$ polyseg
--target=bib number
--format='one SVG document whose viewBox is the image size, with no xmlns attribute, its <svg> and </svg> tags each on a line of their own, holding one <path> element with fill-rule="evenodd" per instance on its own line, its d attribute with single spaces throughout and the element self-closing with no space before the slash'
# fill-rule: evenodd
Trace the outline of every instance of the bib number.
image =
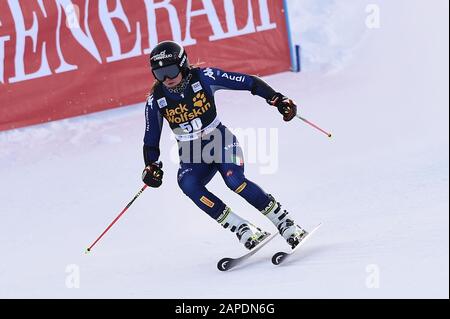
<svg viewBox="0 0 450 319">
<path fill-rule="evenodd" d="M 196 118 L 190 122 L 187 122 L 179 125 L 186 133 L 192 133 L 192 132 L 201 130 L 203 126 L 202 122 L 200 118 Z"/>
</svg>

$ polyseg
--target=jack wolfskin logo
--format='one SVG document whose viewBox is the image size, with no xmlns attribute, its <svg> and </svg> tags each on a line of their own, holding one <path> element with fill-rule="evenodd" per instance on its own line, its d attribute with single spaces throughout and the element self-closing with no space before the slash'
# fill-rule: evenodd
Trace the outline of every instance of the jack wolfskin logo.
<svg viewBox="0 0 450 319">
<path fill-rule="evenodd" d="M 205 105 L 207 101 L 206 97 L 204 93 L 199 93 L 193 98 L 194 106 L 199 107 L 203 107 L 203 105 Z"/>
<path fill-rule="evenodd" d="M 202 105 L 198 104 L 196 109 L 189 109 L 187 105 L 179 104 L 179 106 L 173 109 L 171 108 L 165 110 L 164 116 L 169 123 L 174 124 L 179 124 L 187 122 L 202 116 L 204 114 L 211 108 L 211 104 L 209 103 L 204 104 L 203 99 L 198 101 Z"/>
</svg>

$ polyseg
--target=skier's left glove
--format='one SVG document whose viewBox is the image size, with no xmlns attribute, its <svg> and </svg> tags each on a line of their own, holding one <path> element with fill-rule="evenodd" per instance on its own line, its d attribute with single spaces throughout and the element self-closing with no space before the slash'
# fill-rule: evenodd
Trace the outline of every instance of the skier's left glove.
<svg viewBox="0 0 450 319">
<path fill-rule="evenodd" d="M 145 168 L 142 174 L 142 179 L 143 181 L 147 186 L 155 188 L 159 188 L 162 184 L 162 180 L 164 173 L 162 170 L 162 166 L 163 166 L 161 162 L 156 162 L 151 164 Z"/>
<path fill-rule="evenodd" d="M 283 116 L 284 121 L 288 122 L 292 120 L 297 114 L 297 106 L 293 101 L 282 94 L 280 93 L 276 93 L 273 97 L 267 100 L 267 103 L 278 108 L 278 110 Z"/>
</svg>

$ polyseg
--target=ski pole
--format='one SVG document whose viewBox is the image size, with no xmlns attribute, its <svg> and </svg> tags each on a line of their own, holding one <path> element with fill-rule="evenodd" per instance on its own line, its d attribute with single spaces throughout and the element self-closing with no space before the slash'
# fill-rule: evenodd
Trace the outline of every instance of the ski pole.
<svg viewBox="0 0 450 319">
<path fill-rule="evenodd" d="M 301 115 L 296 115 L 296 117 L 313 127 L 318 130 L 325 134 L 330 138 L 332 137 L 332 134 L 326 131 L 319 127 L 315 124 L 300 116 Z"/>
<path fill-rule="evenodd" d="M 298 118 L 309 125 L 320 131 L 325 134 L 330 138 L 332 137 L 332 134 L 324 130 L 315 124 L 297 114 L 296 117 Z M 273 106 L 277 107 L 277 104 L 278 98 L 277 98 L 272 102 L 269 103 L 273 105 Z M 288 100 L 290 104 L 295 106 L 295 104 L 292 100 Z"/>
<path fill-rule="evenodd" d="M 105 230 L 95 241 L 90 247 L 86 249 L 86 254 L 90 252 L 92 249 L 97 243 L 111 228 L 122 216 L 130 207 L 134 202 L 144 191 L 148 186 L 146 185 L 145 184 L 142 188 L 128 204 L 123 210 L 113 221 Z"/>
</svg>

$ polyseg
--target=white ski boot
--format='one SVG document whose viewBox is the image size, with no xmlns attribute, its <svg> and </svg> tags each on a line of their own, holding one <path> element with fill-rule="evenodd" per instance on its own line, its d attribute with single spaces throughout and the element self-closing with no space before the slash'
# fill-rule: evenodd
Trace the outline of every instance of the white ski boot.
<svg viewBox="0 0 450 319">
<path fill-rule="evenodd" d="M 295 225 L 294 221 L 290 220 L 291 219 L 286 219 L 286 220 L 279 224 L 278 227 L 280 234 L 285 238 L 287 242 L 291 247 L 293 249 L 301 242 L 306 235 L 308 235 L 308 232 L 297 225 Z"/>
<path fill-rule="evenodd" d="M 293 250 L 309 232 L 296 225 L 293 219 L 289 218 L 289 213 L 285 210 L 281 210 L 281 204 L 275 200 L 273 196 L 269 194 L 271 200 L 268 206 L 261 213 L 267 217 L 277 228 L 282 237 L 284 238 Z"/>
<path fill-rule="evenodd" d="M 227 207 L 225 210 L 217 220 L 225 229 L 230 229 L 231 232 L 236 233 L 236 235 L 239 240 L 247 249 L 251 250 L 255 247 L 271 234 L 261 230 L 239 216 L 232 212 L 230 208 Z"/>
</svg>

